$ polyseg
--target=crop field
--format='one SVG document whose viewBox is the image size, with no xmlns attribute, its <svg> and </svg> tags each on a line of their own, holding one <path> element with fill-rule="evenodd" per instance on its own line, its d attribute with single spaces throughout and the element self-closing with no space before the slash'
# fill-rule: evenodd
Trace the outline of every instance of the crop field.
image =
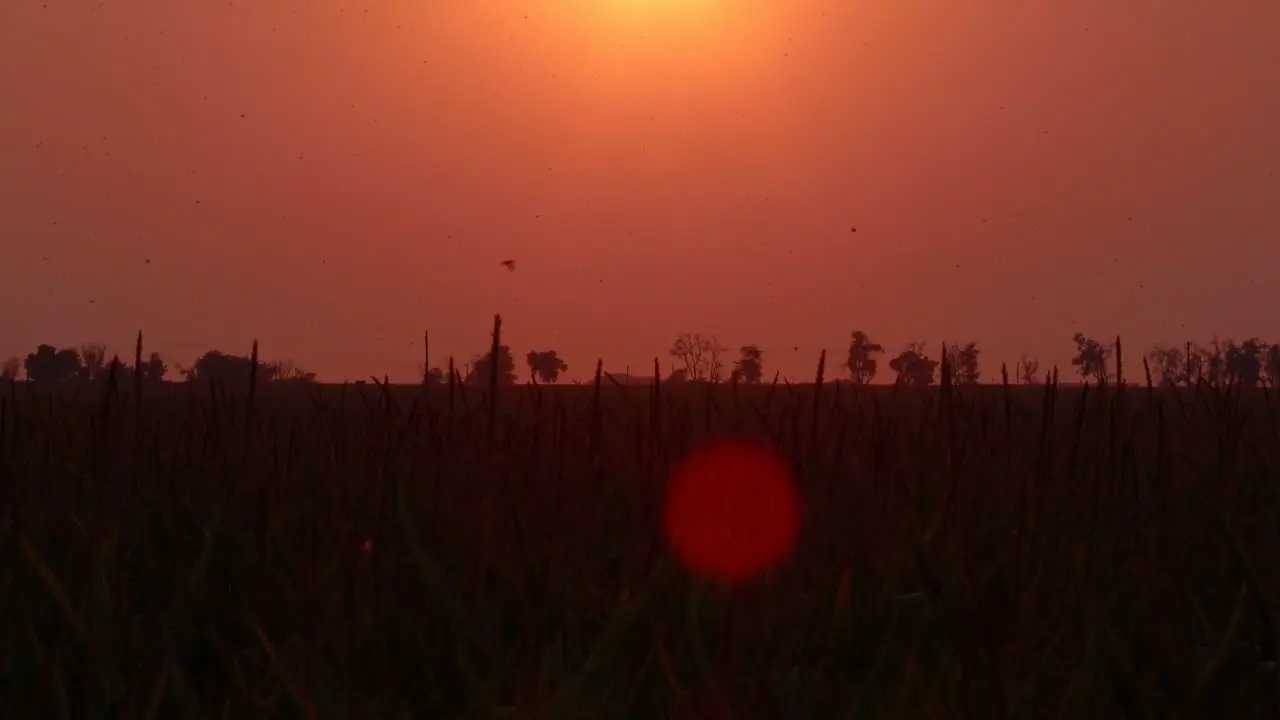
<svg viewBox="0 0 1280 720">
<path fill-rule="evenodd" d="M 1280 581 L 1280 399 L 1259 389 L 1035 386 L 881 387 L 822 382 L 803 385 L 513 386 L 253 385 L 247 382 L 137 386 L 0 384 L 0 706 L 13 718 L 313 717 L 318 718 L 1067 718 L 1277 717 L 1275 614 Z M 744 436 L 774 447 L 791 465 L 804 505 L 800 543 L 787 563 L 731 588 L 692 575 L 677 563 L 662 534 L 660 511 L 667 476 L 689 449 L 726 434 Z"/>
</svg>

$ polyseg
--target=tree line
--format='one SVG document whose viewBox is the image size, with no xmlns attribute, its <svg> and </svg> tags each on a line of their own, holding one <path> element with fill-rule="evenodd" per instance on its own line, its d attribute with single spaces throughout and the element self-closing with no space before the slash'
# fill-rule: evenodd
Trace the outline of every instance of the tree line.
<svg viewBox="0 0 1280 720">
<path fill-rule="evenodd" d="M 723 382 L 727 375 L 729 382 L 760 383 L 764 378 L 764 352 L 757 344 L 739 347 L 730 369 L 724 361 L 728 351 L 715 336 L 698 333 L 681 333 L 667 352 L 679 363 L 667 380 L 680 381 Z M 895 381 L 906 385 L 925 386 L 933 384 L 942 363 L 930 355 L 923 341 L 908 342 L 898 354 L 888 360 L 887 365 L 896 376 Z M 866 332 L 853 331 L 843 367 L 854 384 L 871 384 L 879 373 L 881 356 L 886 352 L 884 346 L 872 340 Z M 953 382 L 976 385 L 980 377 L 979 361 L 981 350 L 976 342 L 944 344 L 941 349 L 946 355 Z M 1020 364 L 1027 382 L 1033 382 L 1039 366 L 1039 362 L 1024 356 Z"/>
<path fill-rule="evenodd" d="M 1187 385 L 1202 381 L 1215 385 L 1227 382 L 1246 387 L 1280 387 L 1280 346 L 1252 337 L 1242 341 L 1225 340 L 1150 347 L 1139 359 L 1153 383 L 1168 386 Z M 663 382 L 724 382 L 759 383 L 765 380 L 764 351 L 757 345 L 741 345 L 734 354 L 714 335 L 680 332 L 667 352 L 673 363 Z M 44 343 L 24 358 L 12 357 L 0 365 L 0 378 L 17 379 L 23 371 L 27 380 L 43 384 L 104 380 L 110 367 L 105 345 L 91 343 L 60 349 Z M 1106 343 L 1077 332 L 1072 338 L 1076 350 L 1070 362 L 1082 380 L 1100 384 L 1118 375 L 1122 357 L 1120 339 Z M 897 384 L 925 387 L 941 381 L 939 374 L 944 364 L 934 357 L 923 341 L 909 342 L 885 363 Z M 175 366 L 177 380 L 231 380 L 247 377 L 253 364 L 251 358 L 210 349 L 189 367 Z M 878 375 L 887 350 L 862 330 L 854 330 L 842 369 L 854 384 L 871 384 Z M 485 384 L 492 375 L 494 359 L 491 351 L 476 356 L 460 371 L 451 358 L 446 368 L 419 363 L 419 377 L 424 384 L 444 384 L 451 376 L 460 382 Z M 975 341 L 940 344 L 938 355 L 945 353 L 951 383 L 976 385 L 980 379 L 981 348 Z M 555 384 L 570 368 L 556 350 L 530 350 L 524 358 L 531 382 Z M 164 383 L 169 376 L 169 365 L 154 351 L 137 365 L 117 364 L 118 382 Z M 294 365 L 289 359 L 257 363 L 258 381 L 314 381 L 317 375 Z M 1023 353 L 1016 362 L 1013 381 L 1032 385 L 1057 374 L 1056 366 L 1042 377 L 1039 359 Z M 498 346 L 496 376 L 502 384 L 519 382 L 516 360 L 509 345 Z M 651 383 L 653 377 L 635 379 Z"/>
<path fill-rule="evenodd" d="M 15 381 L 23 372 L 27 380 L 41 384 L 57 384 L 104 381 L 113 371 L 117 382 L 153 384 L 163 382 L 170 377 L 170 367 L 159 353 L 152 352 L 143 359 L 139 351 L 136 364 L 121 362 L 116 354 L 108 362 L 106 345 L 88 343 L 75 347 L 58 348 L 44 343 L 24 358 L 10 357 L 0 367 L 0 377 Z M 254 364 L 251 356 L 241 356 L 210 350 L 202 355 L 189 367 L 175 365 L 177 379 L 188 381 L 235 380 L 247 377 Z M 257 364 L 257 378 L 261 381 L 315 381 L 316 374 L 295 366 L 291 360 L 281 359 Z"/>
<path fill-rule="evenodd" d="M 1183 346 L 1155 345 L 1140 356 L 1141 364 L 1153 383 L 1165 386 L 1186 385 L 1201 381 L 1216 385 L 1227 381 L 1246 387 L 1269 386 L 1280 387 L 1280 344 L 1271 345 L 1255 337 L 1240 342 L 1215 339 L 1206 344 L 1187 342 Z M 663 382 L 724 382 L 759 383 L 765 380 L 764 352 L 759 345 L 741 345 L 735 353 L 714 335 L 687 332 L 678 334 L 667 353 L 674 362 Z M 1106 343 L 1077 332 L 1072 338 L 1076 350 L 1070 362 L 1082 380 L 1100 384 L 1117 377 L 1122 353 L 1120 339 Z M 941 381 L 942 362 L 932 355 L 923 341 L 909 342 L 886 362 L 894 382 L 910 386 L 928 386 Z M 878 377 L 887 349 L 860 329 L 852 332 L 843 369 L 854 384 L 870 384 Z M 981 377 L 981 347 L 975 341 L 940 344 L 938 356 L 945 354 L 952 384 L 978 384 Z M 419 366 L 420 375 L 426 384 L 443 384 L 453 374 L 460 383 L 488 383 L 492 352 L 474 356 L 463 371 L 458 371 L 450 360 L 449 368 Z M 555 350 L 529 352 L 526 359 L 531 381 L 553 384 L 569 368 Z M 1012 381 L 1031 385 L 1057 377 L 1057 367 L 1045 371 L 1043 378 L 1039 358 L 1023 353 L 1015 364 Z M 513 384 L 520 378 L 510 346 L 500 345 L 497 352 L 498 382 Z M 642 377 L 634 379 L 650 383 L 654 378 Z"/>
</svg>

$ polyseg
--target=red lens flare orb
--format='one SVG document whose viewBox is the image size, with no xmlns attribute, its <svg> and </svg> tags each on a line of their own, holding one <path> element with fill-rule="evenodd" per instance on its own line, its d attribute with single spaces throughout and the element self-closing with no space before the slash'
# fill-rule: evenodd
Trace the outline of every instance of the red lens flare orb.
<svg viewBox="0 0 1280 720">
<path fill-rule="evenodd" d="M 718 441 L 697 449 L 676 468 L 667 487 L 663 512 L 664 532 L 677 556 L 689 570 L 726 583 L 741 582 L 778 564 L 791 554 L 795 547 L 800 523 L 801 503 L 790 471 L 785 461 L 773 450 L 741 438 Z"/>
</svg>

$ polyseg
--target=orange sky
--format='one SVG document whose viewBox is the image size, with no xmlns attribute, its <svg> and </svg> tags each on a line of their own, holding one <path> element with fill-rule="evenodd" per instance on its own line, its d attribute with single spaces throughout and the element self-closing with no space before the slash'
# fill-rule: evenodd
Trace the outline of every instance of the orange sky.
<svg viewBox="0 0 1280 720">
<path fill-rule="evenodd" d="M 808 377 L 823 346 L 840 359 L 855 327 L 894 348 L 908 340 L 977 339 L 990 373 L 1023 350 L 1065 364 L 1075 329 L 1136 344 L 1212 336 L 1280 338 L 1280 90 L 1280 3 L 1236 0 L 1022 2 L 915 0 L 563 0 L 202 2 L 13 0 L 0 4 L 0 356 L 28 353 L 39 343 L 103 342 L 126 356 L 140 327 L 149 347 L 184 365 L 209 347 L 244 353 L 256 336 L 266 357 L 289 357 L 329 381 L 379 374 L 410 380 L 428 328 L 437 362 L 483 351 L 493 312 L 501 312 L 514 351 L 557 348 L 579 376 L 601 355 L 610 369 L 648 368 L 681 329 L 717 333 L 727 345 L 761 344 L 767 370 Z"/>
</svg>

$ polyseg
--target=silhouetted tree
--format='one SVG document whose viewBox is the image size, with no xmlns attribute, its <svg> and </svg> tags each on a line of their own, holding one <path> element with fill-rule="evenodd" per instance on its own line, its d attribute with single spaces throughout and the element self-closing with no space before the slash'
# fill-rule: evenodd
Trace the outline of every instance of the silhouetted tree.
<svg viewBox="0 0 1280 720">
<path fill-rule="evenodd" d="M 510 349 L 507 345 L 500 345 L 498 349 L 498 382 L 504 384 L 514 384 L 517 378 L 514 361 Z M 474 357 L 466 376 L 466 382 L 473 384 L 488 384 L 490 376 L 490 357 L 492 350 L 481 356 Z"/>
<path fill-rule="evenodd" d="M 1226 369 L 1226 364 L 1223 345 L 1216 337 L 1207 344 L 1203 345 L 1196 343 L 1192 345 L 1192 354 L 1196 360 L 1193 364 L 1188 357 L 1188 364 L 1189 368 L 1194 364 L 1195 374 L 1190 377 L 1197 378 L 1201 377 L 1212 386 L 1217 386 L 1224 380 Z"/>
<path fill-rule="evenodd" d="M 275 378 L 278 380 L 297 382 L 315 382 L 318 375 L 318 373 L 306 370 L 300 367 L 294 367 L 291 373 L 286 376 Z"/>
<path fill-rule="evenodd" d="M 1280 388 L 1280 345 L 1274 344 L 1268 347 L 1266 355 L 1266 363 L 1265 372 L 1268 384 L 1272 388 Z"/>
<path fill-rule="evenodd" d="M 1182 349 L 1171 346 L 1156 345 L 1146 354 L 1150 364 L 1154 369 L 1160 385 L 1167 386 L 1174 386 L 1186 382 L 1187 378 L 1187 363 Z"/>
<path fill-rule="evenodd" d="M 962 346 L 957 343 L 950 344 L 946 349 L 949 369 L 953 379 L 957 384 L 973 385 L 978 383 L 980 375 L 979 362 L 980 349 L 975 342 L 971 341 Z"/>
<path fill-rule="evenodd" d="M 213 379 L 226 384 L 240 384 L 247 383 L 252 365 L 251 357 L 226 354 L 216 350 L 210 350 L 196 360 L 191 368 L 178 368 L 188 381 L 206 381 Z M 257 368 L 257 379 L 261 384 L 273 379 L 275 370 L 269 365 L 260 363 Z"/>
<path fill-rule="evenodd" d="M 687 370 L 683 368 L 672 370 L 672 372 L 661 381 L 664 383 L 670 383 L 677 384 L 687 382 L 689 379 Z"/>
<path fill-rule="evenodd" d="M 1111 350 L 1106 346 L 1077 332 L 1073 335 L 1073 340 L 1076 346 L 1076 355 L 1071 359 L 1071 364 L 1077 367 L 1082 378 L 1087 379 L 1092 378 L 1099 384 L 1105 383 L 1107 378 L 1107 362 L 1111 355 Z"/>
<path fill-rule="evenodd" d="M 853 332 L 848 354 L 846 365 L 854 384 L 868 384 L 872 381 L 878 370 L 878 362 L 876 356 L 883 353 L 884 349 L 880 344 L 872 342 L 866 333 L 859 330 Z"/>
<path fill-rule="evenodd" d="M 711 350 L 708 363 L 706 380 L 715 383 L 721 382 L 724 378 L 724 355 L 726 351 L 725 347 L 721 344 L 717 336 L 711 336 Z"/>
<path fill-rule="evenodd" d="M 1232 382 L 1249 388 L 1256 387 L 1260 384 L 1263 376 L 1263 359 L 1266 348 L 1265 344 L 1257 338 L 1250 338 L 1238 344 L 1229 340 L 1224 344 L 1224 369 L 1226 377 Z"/>
<path fill-rule="evenodd" d="M 116 382 L 121 385 L 129 385 L 135 381 L 135 375 L 140 374 L 141 381 L 146 385 L 153 385 L 162 382 L 169 369 L 159 354 L 152 351 L 148 359 L 143 361 L 137 373 L 132 365 L 123 361 L 117 356 L 113 356 L 112 361 L 105 364 L 104 379 L 110 371 L 112 363 L 116 363 Z"/>
<path fill-rule="evenodd" d="M 318 374 L 297 367 L 293 360 L 285 358 L 264 363 L 268 379 L 278 381 L 313 382 Z"/>
<path fill-rule="evenodd" d="M 176 367 L 187 381 L 207 381 L 213 378 L 219 382 L 236 385 L 247 382 L 253 362 L 250 356 L 232 355 L 215 350 L 210 350 L 196 360 L 190 368 Z M 297 367 L 291 359 L 280 359 L 272 361 L 259 361 L 256 370 L 257 382 L 261 384 L 276 381 L 313 382 L 318 374 Z M 167 367 L 158 354 L 152 353 L 150 360 L 144 364 L 144 379 L 162 378 L 167 371 Z"/>
<path fill-rule="evenodd" d="M 700 333 L 680 333 L 668 353 L 683 364 L 687 380 L 707 380 L 718 383 L 723 375 L 723 357 L 724 349 L 715 335 L 703 337 Z"/>
<path fill-rule="evenodd" d="M 1188 387 L 1198 381 L 1204 374 L 1204 360 L 1198 345 L 1194 343 L 1189 342 L 1185 344 L 1186 351 L 1183 353 L 1184 375 Z"/>
<path fill-rule="evenodd" d="M 0 367 L 0 379 L 16 380 L 22 368 L 22 360 L 16 357 L 9 357 Z"/>
<path fill-rule="evenodd" d="M 162 382 L 167 374 L 168 367 L 159 353 L 152 352 L 147 360 L 143 362 L 138 370 L 140 376 L 139 380 L 146 384 L 153 384 Z"/>
<path fill-rule="evenodd" d="M 762 351 L 758 346 L 748 345 L 740 348 L 740 357 L 735 363 L 734 375 L 742 382 L 749 384 L 755 384 L 761 381 L 763 374 L 763 366 Z"/>
<path fill-rule="evenodd" d="M 36 352 L 28 355 L 24 362 L 24 368 L 28 379 L 38 383 L 49 383 L 69 381 L 80 376 L 82 367 L 79 353 L 73 348 L 57 350 L 52 346 L 43 344 L 38 347 Z"/>
<path fill-rule="evenodd" d="M 448 373 L 445 369 L 438 367 L 427 368 L 425 363 L 419 363 L 417 367 L 418 374 L 424 384 L 429 386 L 445 384 L 448 380 Z"/>
<path fill-rule="evenodd" d="M 924 387 L 933 384 L 938 361 L 932 359 L 925 354 L 922 342 L 910 343 L 900 354 L 889 362 L 889 367 L 898 374 L 898 379 L 903 385 Z"/>
<path fill-rule="evenodd" d="M 1038 358 L 1024 354 L 1019 357 L 1017 378 L 1020 383 L 1027 384 L 1035 384 L 1039 381 L 1038 372 L 1040 368 L 1040 363 Z"/>
<path fill-rule="evenodd" d="M 85 380 L 92 381 L 106 380 L 108 360 L 106 356 L 107 349 L 105 345 L 98 343 L 85 343 L 80 346 L 79 353 L 81 360 L 80 377 Z"/>
<path fill-rule="evenodd" d="M 273 361 L 268 361 L 261 363 L 267 372 L 268 377 L 273 380 L 285 379 L 289 377 L 293 374 L 295 369 L 293 361 L 289 359 L 280 359 Z"/>
<path fill-rule="evenodd" d="M 526 359 L 532 376 L 536 377 L 541 383 L 555 383 L 561 373 L 568 370 L 567 364 L 560 358 L 556 350 L 541 351 L 531 351 L 527 354 Z"/>
</svg>

